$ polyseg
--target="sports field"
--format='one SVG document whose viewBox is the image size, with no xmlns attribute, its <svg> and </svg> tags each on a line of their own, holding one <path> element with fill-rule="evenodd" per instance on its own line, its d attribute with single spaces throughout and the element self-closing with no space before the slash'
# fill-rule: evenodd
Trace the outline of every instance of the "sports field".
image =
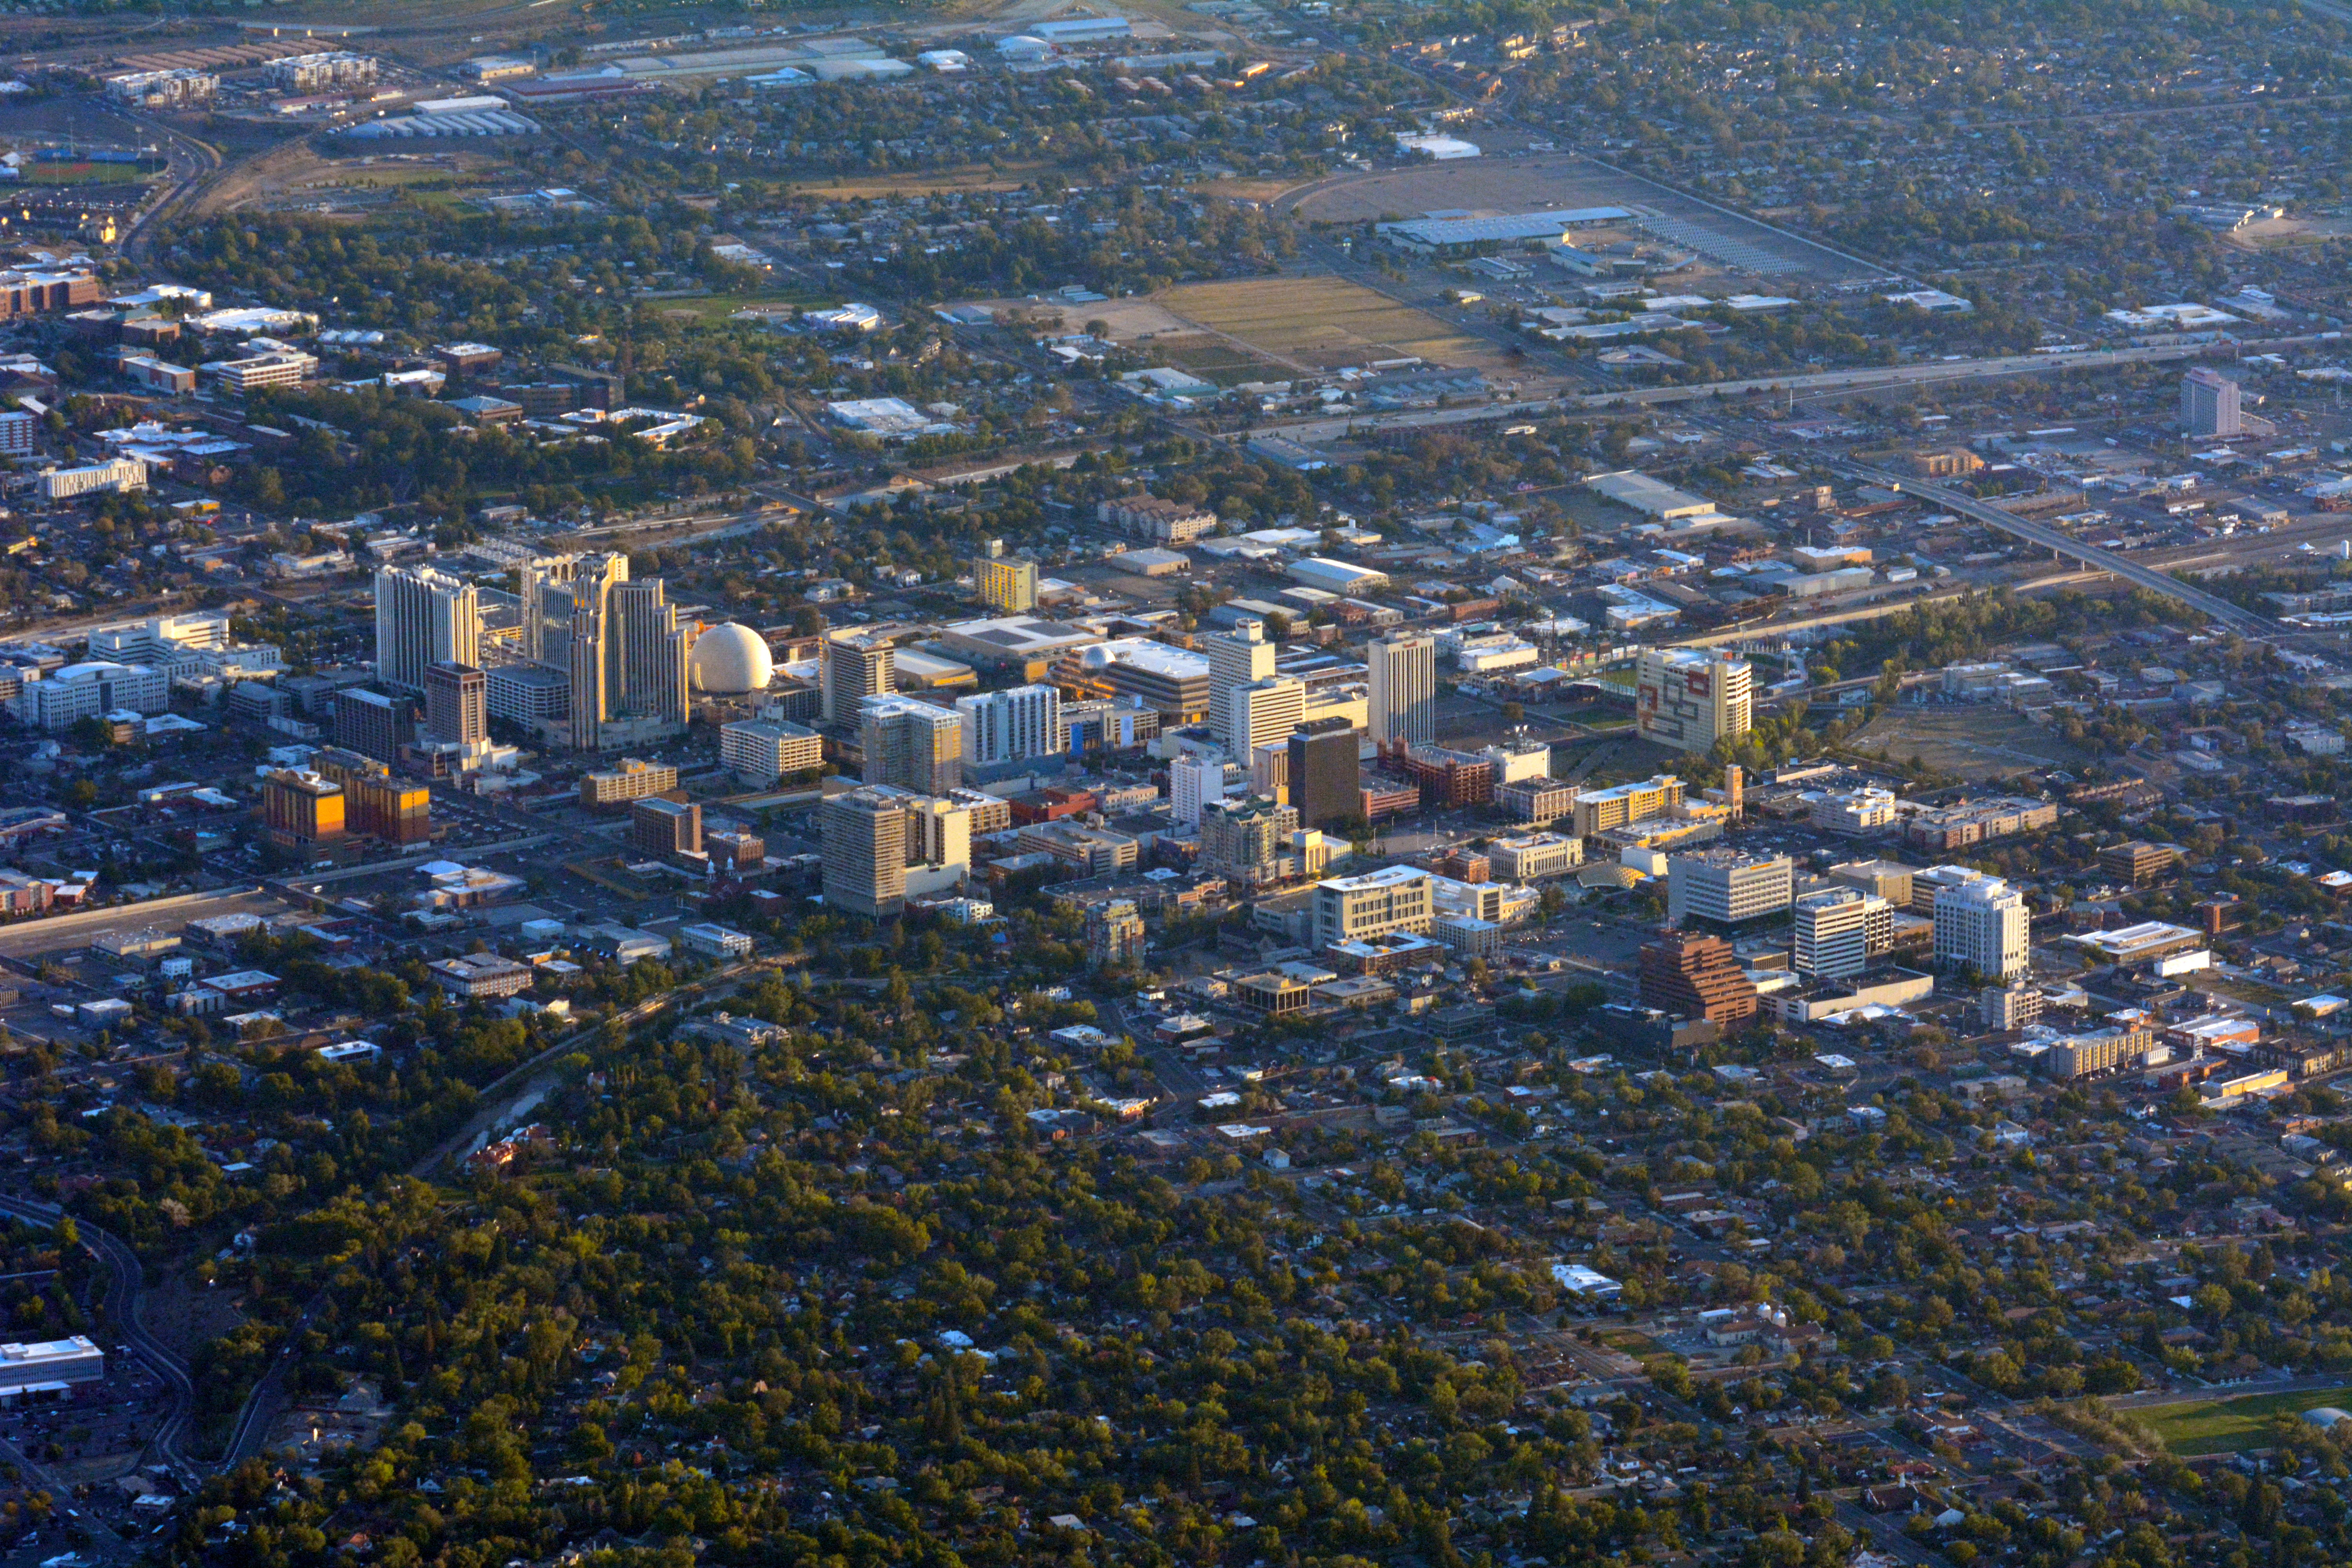
<svg viewBox="0 0 2352 1568">
<path fill-rule="evenodd" d="M 2311 1409 L 2352 1402 L 2352 1387 L 2243 1397 L 2187 1405 L 2161 1406 L 2142 1413 L 2143 1418 L 2162 1438 L 2172 1454 L 2188 1457 L 2267 1447 L 2272 1422 L 2279 1415 L 2295 1415 Z"/>
<path fill-rule="evenodd" d="M 1181 286 L 1154 297 L 1168 310 L 1302 370 L 1326 371 L 1414 356 L 1434 363 L 1487 368 L 1500 358 L 1490 343 L 1451 330 L 1446 324 L 1366 287 L 1337 277 L 1255 279 Z"/>
</svg>

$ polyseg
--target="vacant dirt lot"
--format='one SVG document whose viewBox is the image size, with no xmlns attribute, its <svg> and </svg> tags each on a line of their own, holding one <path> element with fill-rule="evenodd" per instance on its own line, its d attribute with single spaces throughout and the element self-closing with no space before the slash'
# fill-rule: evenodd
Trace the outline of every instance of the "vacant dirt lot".
<svg viewBox="0 0 2352 1568">
<path fill-rule="evenodd" d="M 1170 311 L 1302 372 L 1329 371 L 1389 359 L 1417 357 L 1435 363 L 1486 366 L 1499 358 L 1486 342 L 1452 331 L 1443 322 L 1365 287 L 1341 279 L 1327 277 L 1254 279 L 1180 287 L 1155 297 Z"/>
<path fill-rule="evenodd" d="M 2046 767 L 2077 768 L 2090 761 L 2088 754 L 2020 715 L 1988 706 L 1949 708 L 1900 709 L 1875 720 L 1854 736 L 1849 744 L 1858 752 L 1905 762 L 1916 754 L 1931 769 L 1974 782 L 1986 782 Z"/>
</svg>

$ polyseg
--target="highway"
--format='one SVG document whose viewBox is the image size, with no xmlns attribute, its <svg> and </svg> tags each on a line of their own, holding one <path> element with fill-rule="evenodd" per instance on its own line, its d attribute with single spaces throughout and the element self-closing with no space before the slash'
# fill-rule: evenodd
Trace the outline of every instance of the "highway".
<svg viewBox="0 0 2352 1568">
<path fill-rule="evenodd" d="M 2187 604 L 2222 626 L 2252 640 L 2268 641 L 2283 630 L 2274 622 L 2113 552 L 2079 542 L 2057 528 L 2008 512 L 1946 486 L 1855 463 L 1834 463 L 1830 465 L 1848 476 L 1917 496 L 1944 509 L 2108 573 L 2124 581 Z"/>
</svg>

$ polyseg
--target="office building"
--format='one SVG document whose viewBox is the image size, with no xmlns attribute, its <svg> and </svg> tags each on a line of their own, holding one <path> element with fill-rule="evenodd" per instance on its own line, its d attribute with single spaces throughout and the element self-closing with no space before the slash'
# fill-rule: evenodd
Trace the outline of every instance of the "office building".
<svg viewBox="0 0 2352 1568">
<path fill-rule="evenodd" d="M 1245 731 L 1237 731 L 1232 716 L 1234 689 L 1272 679 L 1278 649 L 1265 639 L 1259 625 L 1246 623 L 1229 630 L 1208 635 L 1201 640 L 1209 663 L 1209 723 L 1212 732 L 1233 757 L 1247 760 L 1253 751 Z"/>
<path fill-rule="evenodd" d="M 1579 838 L 1549 833 L 1535 833 L 1497 838 L 1490 842 L 1487 852 L 1493 872 L 1507 883 L 1525 884 L 1569 874 L 1583 864 L 1583 844 Z"/>
<path fill-rule="evenodd" d="M 1590 837 L 1609 830 L 1661 816 L 1684 804 L 1685 792 L 1683 781 L 1675 775 L 1656 775 L 1650 779 L 1591 792 L 1580 793 L 1573 803 L 1575 831 L 1580 837 Z"/>
<path fill-rule="evenodd" d="M 962 784 L 964 720 L 954 710 L 903 695 L 866 698 L 858 713 L 864 762 L 861 775 L 865 784 L 891 785 L 926 795 L 944 795 Z"/>
<path fill-rule="evenodd" d="M 413 699 L 361 689 L 348 689 L 335 695 L 333 731 L 338 746 L 387 764 L 399 760 L 402 748 L 413 744 L 415 739 L 415 705 Z"/>
<path fill-rule="evenodd" d="M 1226 765 L 1221 757 L 1186 756 L 1176 757 L 1170 765 L 1171 816 L 1179 826 L 1196 828 L 1201 826 L 1204 808 L 1223 799 Z"/>
<path fill-rule="evenodd" d="M 1307 721 L 1287 737 L 1287 783 L 1290 804 L 1297 810 L 1302 826 L 1323 829 L 1357 816 L 1360 811 L 1360 773 L 1359 740 L 1354 727 L 1343 717 Z"/>
<path fill-rule="evenodd" d="M 580 786 L 581 804 L 593 809 L 668 794 L 677 788 L 677 769 L 672 764 L 625 757 L 615 768 L 590 771 L 583 775 Z"/>
<path fill-rule="evenodd" d="M 1397 632 L 1367 643 L 1369 733 L 1375 743 L 1384 748 L 1397 742 L 1424 746 L 1434 742 L 1436 694 L 1436 645 L 1433 639 L 1417 633 Z"/>
<path fill-rule="evenodd" d="M 1087 906 L 1085 916 L 1085 940 L 1090 966 L 1097 968 L 1140 961 L 1146 950 L 1146 924 L 1132 900 L 1116 900 Z"/>
<path fill-rule="evenodd" d="M 78 1335 L 59 1340 L 0 1344 L 0 1399 L 14 1399 L 31 1389 L 99 1381 L 105 1376 L 103 1351 L 89 1337 Z"/>
<path fill-rule="evenodd" d="M 1830 868 L 1826 874 L 1830 879 L 1879 897 L 1895 910 L 1914 910 L 1914 880 L 1916 868 L 1893 860 L 1843 862 Z"/>
<path fill-rule="evenodd" d="M 423 692 L 427 668 L 443 660 L 478 668 L 481 617 L 475 586 L 430 567 L 387 566 L 375 574 L 376 671 L 379 681 L 404 691 Z"/>
<path fill-rule="evenodd" d="M 1636 715 L 1640 737 L 1685 752 L 1705 754 L 1712 752 L 1719 741 L 1736 741 L 1751 729 L 1753 668 L 1744 660 L 1703 649 L 1644 648 L 1637 675 Z"/>
<path fill-rule="evenodd" d="M 1719 937 L 1675 931 L 1640 949 L 1637 963 L 1641 1005 L 1672 1015 L 1695 1019 L 1703 1017 L 1720 1026 L 1734 1026 L 1756 1016 L 1759 1007 L 1757 987 L 1746 978 L 1729 943 Z"/>
<path fill-rule="evenodd" d="M 806 727 L 779 719 L 761 719 L 724 723 L 720 730 L 720 756 L 722 764 L 745 784 L 761 788 L 775 784 L 781 779 L 813 773 L 823 768 L 823 738 Z"/>
<path fill-rule="evenodd" d="M 1679 926 L 1694 917 L 1722 926 L 1734 926 L 1790 908 L 1793 886 L 1793 864 L 1790 857 L 1755 855 L 1726 847 L 1673 855 L 1668 867 L 1668 922 Z"/>
<path fill-rule="evenodd" d="M 633 850 L 641 857 L 668 858 L 702 853 L 702 833 L 700 805 L 656 797 L 635 801 L 631 810 L 631 839 Z"/>
<path fill-rule="evenodd" d="M 1888 950 L 1892 942 L 1893 910 L 1885 900 L 1850 886 L 1799 896 L 1793 905 L 1794 967 L 1800 973 L 1822 979 L 1858 974 L 1868 968 L 1873 957 Z"/>
<path fill-rule="evenodd" d="M 434 740 L 474 746 L 487 741 L 487 677 L 481 668 L 451 661 L 438 661 L 425 668 L 424 685 L 425 697 L 425 731 Z"/>
<path fill-rule="evenodd" d="M 1934 906 L 1934 952 L 1939 965 L 1971 968 L 1990 980 L 2005 981 L 2025 974 L 2030 962 L 2030 918 L 2022 893 L 2000 879 L 1970 873 L 1965 880 L 1952 880 L 1937 890 Z"/>
<path fill-rule="evenodd" d="M 868 699 L 895 692 L 894 647 L 887 639 L 836 632 L 829 634 L 821 647 L 820 676 L 824 722 L 845 725 L 860 723 L 862 704 Z"/>
<path fill-rule="evenodd" d="M 261 812 L 267 835 L 277 845 L 301 849 L 342 839 L 346 833 L 345 804 L 341 785 L 310 770 L 278 769 L 263 777 Z"/>
<path fill-rule="evenodd" d="M 1279 746 L 1305 720 L 1305 689 L 1300 682 L 1286 678 L 1275 677 L 1232 688 L 1228 692 L 1230 738 L 1225 743 L 1229 754 L 1240 759 L 1255 759 L 1260 747 Z"/>
<path fill-rule="evenodd" d="M 1157 712 L 1166 726 L 1184 725 L 1201 721 L 1211 709 L 1213 675 L 1208 660 L 1201 654 L 1156 642 L 1138 641 L 1088 650 L 1081 658 L 1082 667 L 1113 694 Z"/>
<path fill-rule="evenodd" d="M 1006 614 L 1027 614 L 1036 610 L 1038 573 L 1036 563 L 1024 558 L 982 555 L 972 563 L 975 595 L 995 610 Z"/>
<path fill-rule="evenodd" d="M 1395 866 L 1356 876 L 1325 879 L 1315 885 L 1312 946 L 1319 952 L 1340 942 L 1369 941 L 1397 932 L 1427 935 L 1434 919 L 1433 875 L 1419 867 Z"/>
<path fill-rule="evenodd" d="M 1201 847 L 1197 861 L 1202 869 L 1231 878 L 1252 889 L 1280 879 L 1284 857 L 1299 825 L 1295 808 L 1268 797 L 1252 796 L 1203 803 L 1200 817 Z"/>
<path fill-rule="evenodd" d="M 68 729 L 86 718 L 126 712 L 145 715 L 165 712 L 169 705 L 169 681 L 162 672 L 145 666 L 92 660 L 62 667 L 41 679 L 25 679 L 16 693 L 8 699 L 9 710 L 26 726 L 52 733 Z"/>
<path fill-rule="evenodd" d="M 2021 983 L 2012 983 L 2006 985 L 1983 987 L 1979 994 L 1979 1020 L 1985 1029 L 1991 1032 L 2006 1032 L 2022 1029 L 2037 1022 L 2044 1010 L 2045 998 L 2040 991 Z"/>
<path fill-rule="evenodd" d="M 2147 886 L 2165 879 L 2179 862 L 2180 851 L 2173 846 L 2137 840 L 2102 848 L 2099 858 L 2101 869 L 2137 887 Z"/>
<path fill-rule="evenodd" d="M 898 798 L 881 790 L 860 789 L 829 797 L 819 807 L 824 900 L 829 909 L 877 920 L 901 915 L 906 900 L 906 814 Z"/>
<path fill-rule="evenodd" d="M 1025 685 L 1007 689 L 958 698 L 954 706 L 962 725 L 962 754 L 968 765 L 980 766 L 1057 756 L 1065 748 L 1060 694 L 1056 689 L 1043 685 Z"/>
<path fill-rule="evenodd" d="M 2186 432 L 2192 437 L 2231 438 L 2244 435 L 2240 383 L 2211 368 L 2200 365 L 2188 372 L 2182 380 L 2180 417 Z"/>
<path fill-rule="evenodd" d="M 1548 824 L 1572 815 L 1579 793 L 1576 785 L 1549 777 L 1497 784 L 1495 800 L 1515 821 L 1530 824 Z"/>
</svg>

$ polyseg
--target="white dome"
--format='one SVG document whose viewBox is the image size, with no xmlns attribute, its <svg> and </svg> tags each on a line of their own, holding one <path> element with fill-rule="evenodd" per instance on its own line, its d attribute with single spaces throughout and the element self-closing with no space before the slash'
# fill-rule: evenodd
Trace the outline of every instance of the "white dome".
<svg viewBox="0 0 2352 1568">
<path fill-rule="evenodd" d="M 1000 55 L 1009 58 L 1039 58 L 1051 55 L 1054 51 L 1054 46 L 1043 39 L 1032 36 L 1017 35 L 1000 39 L 994 47 Z"/>
<path fill-rule="evenodd" d="M 1110 650 L 1099 644 L 1086 648 L 1080 656 L 1082 667 L 1092 669 L 1108 668 L 1114 661 Z"/>
<path fill-rule="evenodd" d="M 737 623 L 727 623 L 703 631 L 694 643 L 689 661 L 690 682 L 698 690 L 716 695 L 741 695 L 766 689 L 773 673 L 773 659 L 767 643 L 755 630 Z"/>
<path fill-rule="evenodd" d="M 2339 1407 L 2323 1406 L 2303 1412 L 2302 1418 L 2305 1422 L 2324 1428 L 2333 1427 L 2339 1423 L 2352 1419 L 2352 1415 Z"/>
</svg>

